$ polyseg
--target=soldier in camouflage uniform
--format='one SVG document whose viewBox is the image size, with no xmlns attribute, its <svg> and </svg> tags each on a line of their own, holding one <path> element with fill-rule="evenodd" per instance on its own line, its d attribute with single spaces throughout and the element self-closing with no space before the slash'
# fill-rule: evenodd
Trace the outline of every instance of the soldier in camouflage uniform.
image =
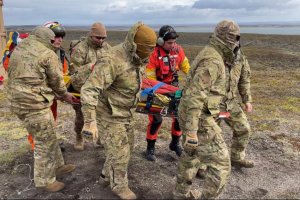
<svg viewBox="0 0 300 200">
<path fill-rule="evenodd" d="M 235 22 L 228 20 L 224 20 L 217 24 L 215 31 L 208 44 L 197 56 L 192 64 L 179 106 L 179 118 L 180 126 L 183 132 L 183 142 L 184 152 L 181 157 L 179 162 L 176 187 L 173 193 L 174 198 L 194 198 L 199 197 L 204 199 L 217 198 L 221 192 L 230 174 L 231 168 L 229 154 L 225 141 L 224 141 L 221 128 L 217 124 L 215 120 L 219 113 L 219 105 L 225 94 L 225 83 L 227 63 L 232 63 L 235 55 L 234 53 L 239 44 L 240 32 L 239 27 Z M 207 170 L 201 194 L 195 194 L 199 191 L 192 191 L 191 187 L 197 171 L 200 164 L 207 166 Z"/>
<path fill-rule="evenodd" d="M 74 97 L 68 93 L 64 84 L 62 74 L 60 68 L 61 63 L 55 52 L 56 49 L 51 42 L 54 40 L 55 34 L 49 28 L 43 27 L 37 27 L 32 32 L 29 37 L 25 39 L 17 46 L 12 55 L 9 65 L 7 89 L 8 98 L 11 104 L 11 110 L 23 123 L 29 133 L 33 136 L 35 145 L 34 152 L 34 178 L 35 186 L 51 192 L 55 192 L 64 188 L 64 183 L 56 181 L 56 176 L 73 171 L 75 168 L 74 164 L 65 165 L 64 161 L 56 136 L 56 129 L 53 115 L 50 109 L 55 95 L 60 96 L 61 99 L 72 104 Z"/>
<path fill-rule="evenodd" d="M 88 37 L 75 43 L 71 50 L 70 54 L 71 62 L 70 71 L 72 86 L 71 86 L 75 91 L 75 92 L 79 93 L 82 86 L 90 74 L 96 61 L 101 57 L 104 51 L 109 50 L 110 46 L 105 40 L 107 36 L 106 29 L 104 25 L 100 23 L 94 23 L 91 28 Z M 76 133 L 76 143 L 73 147 L 77 150 L 84 150 L 84 143 L 81 135 L 81 131 L 84 123 L 83 119 L 83 115 L 81 109 L 81 104 L 77 105 L 73 105 L 75 112 L 75 123 L 74 130 Z"/>
<path fill-rule="evenodd" d="M 59 22 L 54 21 L 50 21 L 43 24 L 43 26 L 44 26 L 51 29 L 54 33 L 55 34 L 55 38 L 53 42 L 52 41 L 53 46 L 55 46 L 57 50 L 56 51 L 57 55 L 60 60 L 61 64 L 61 70 L 63 74 L 64 75 L 68 75 L 68 65 L 69 65 L 65 50 L 62 47 L 63 38 L 64 38 L 66 34 L 65 29 Z M 56 98 L 55 98 L 51 107 L 52 112 L 54 116 L 54 120 L 57 121 L 58 114 L 57 112 L 58 102 Z M 60 147 L 63 152 L 65 151 L 65 147 L 64 142 L 65 136 L 64 136 L 61 134 L 57 134 L 57 139 L 58 137 Z"/>
<path fill-rule="evenodd" d="M 104 146 L 106 158 L 100 179 L 102 183 L 110 183 L 111 190 L 122 199 L 135 199 L 136 195 L 129 189 L 128 184 L 127 170 L 130 157 L 130 153 L 133 147 L 134 138 L 132 126 L 132 120 L 138 100 L 145 63 L 152 52 L 156 45 L 156 35 L 153 29 L 140 22 L 131 27 L 124 42 L 112 48 L 107 52 L 103 54 L 102 58 L 98 60 L 91 75 L 81 89 L 81 95 L 82 109 L 84 116 L 84 125 L 82 133 L 85 138 L 92 134 L 94 139 L 98 137 L 97 130 L 101 130 L 100 138 Z"/>
<path fill-rule="evenodd" d="M 252 100 L 250 88 L 250 67 L 246 58 L 241 49 L 238 50 L 235 60 L 233 64 L 228 64 L 228 68 L 226 68 L 226 96 L 222 100 L 220 106 L 220 110 L 223 114 L 224 117 L 220 117 L 216 118 L 217 123 L 220 125 L 223 120 L 226 124 L 232 128 L 233 132 L 232 142 L 231 149 L 231 166 L 250 168 L 254 167 L 254 162 L 251 160 L 245 158 L 245 150 L 249 141 L 251 134 L 250 124 L 244 111 L 248 112 L 252 112 Z M 198 171 L 198 174 L 201 178 L 205 176 L 206 165 L 201 165 Z M 241 95 L 242 105 L 241 104 L 238 95 Z M 242 108 L 244 105 L 244 109 Z"/>
<path fill-rule="evenodd" d="M 250 88 L 250 67 L 246 58 L 240 49 L 236 56 L 235 61 L 233 65 L 226 68 L 226 95 L 223 99 L 220 105 L 220 111 L 230 113 L 229 117 L 223 119 L 233 130 L 233 135 L 231 149 L 231 164 L 234 166 L 249 168 L 254 167 L 254 162 L 251 160 L 245 159 L 245 150 L 250 138 L 250 126 L 242 107 L 244 105 L 244 109 L 247 113 L 252 111 L 252 100 Z M 241 105 L 238 96 L 240 93 L 243 105 Z M 217 122 L 220 124 L 222 118 L 217 118 Z"/>
</svg>

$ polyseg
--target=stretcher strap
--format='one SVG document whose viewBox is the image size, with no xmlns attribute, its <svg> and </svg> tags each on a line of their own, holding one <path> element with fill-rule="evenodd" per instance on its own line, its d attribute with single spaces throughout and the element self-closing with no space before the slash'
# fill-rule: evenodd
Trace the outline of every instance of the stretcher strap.
<svg viewBox="0 0 300 200">
<path fill-rule="evenodd" d="M 151 88 L 147 88 L 142 91 L 141 96 L 151 95 L 152 94 L 158 89 L 162 86 L 166 84 L 162 82 L 160 82 Z"/>
</svg>

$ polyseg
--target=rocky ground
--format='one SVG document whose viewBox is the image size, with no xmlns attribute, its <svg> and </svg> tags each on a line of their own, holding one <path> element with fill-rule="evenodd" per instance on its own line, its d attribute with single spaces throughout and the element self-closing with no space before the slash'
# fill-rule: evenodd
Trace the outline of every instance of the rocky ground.
<svg viewBox="0 0 300 200">
<path fill-rule="evenodd" d="M 248 115 L 253 132 L 247 151 L 247 156 L 255 161 L 255 167 L 251 169 L 243 169 L 233 168 L 230 178 L 220 198 L 225 199 L 300 199 L 300 103 L 300 48 L 298 43 L 300 36 L 246 35 L 242 38 L 245 53 L 252 68 L 252 89 L 254 101 L 254 111 Z M 67 184 L 63 191 L 56 193 L 49 193 L 36 189 L 33 182 L 33 155 L 27 141 L 26 132 L 17 118 L 10 113 L 4 89 L 0 93 L 0 177 L 0 199 L 118 199 L 108 188 L 98 184 L 98 178 L 104 162 L 104 149 L 86 143 L 86 148 L 83 152 L 74 151 L 73 146 L 75 136 L 73 125 L 74 113 L 70 105 L 59 103 L 58 133 L 64 138 L 66 149 L 64 155 L 66 163 L 75 163 L 77 167 L 73 173 L 60 177 L 59 180 Z M 147 121 L 147 115 L 136 114 L 135 123 L 136 136 L 135 149 L 131 158 L 129 168 L 129 185 L 140 199 L 170 199 L 174 186 L 178 159 L 174 152 L 168 151 L 168 144 L 170 140 L 170 120 L 166 118 L 161 129 L 157 146 L 157 162 L 150 162 L 144 159 L 144 153 L 146 146 L 145 136 Z M 183 44 L 187 55 L 191 61 L 207 41 L 208 34 L 184 33 L 179 39 L 179 43 Z M 110 43 L 115 44 L 122 40 L 125 34 L 121 32 L 111 32 Z M 230 146 L 232 133 L 228 127 L 223 126 L 226 143 Z M 204 180 L 195 179 L 194 188 L 201 187 Z M 81 33 L 75 32 L 70 32 L 67 42 Z"/>
</svg>

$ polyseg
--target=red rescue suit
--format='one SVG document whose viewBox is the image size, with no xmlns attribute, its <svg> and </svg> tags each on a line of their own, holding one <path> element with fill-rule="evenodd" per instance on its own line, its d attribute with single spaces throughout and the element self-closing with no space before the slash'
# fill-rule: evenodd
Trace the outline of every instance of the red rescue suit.
<svg viewBox="0 0 300 200">
<path fill-rule="evenodd" d="M 150 56 L 148 65 L 146 67 L 146 77 L 153 80 L 158 80 L 165 83 L 175 85 L 173 86 L 178 86 L 178 76 L 177 72 L 180 70 L 187 74 L 190 67 L 189 63 L 181 46 L 177 44 L 176 43 L 172 49 L 169 52 L 165 51 L 162 47 L 157 45 L 153 52 Z M 157 140 L 158 132 L 161 126 L 162 122 L 162 115 L 148 115 L 149 123 L 147 129 L 147 139 L 152 140 Z M 175 136 L 181 136 L 182 132 L 179 126 L 178 120 L 175 118 L 173 118 L 172 126 L 171 130 L 171 134 Z"/>
</svg>

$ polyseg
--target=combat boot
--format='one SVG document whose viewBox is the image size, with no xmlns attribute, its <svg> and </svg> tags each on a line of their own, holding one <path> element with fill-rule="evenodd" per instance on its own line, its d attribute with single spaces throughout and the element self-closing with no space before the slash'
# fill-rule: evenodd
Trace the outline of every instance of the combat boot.
<svg viewBox="0 0 300 200">
<path fill-rule="evenodd" d="M 56 172 L 56 176 L 60 176 L 64 174 L 69 173 L 75 170 L 76 166 L 75 168 L 75 165 L 71 164 L 67 164 L 62 166 L 61 165 L 58 169 L 57 167 L 55 174 Z"/>
<path fill-rule="evenodd" d="M 84 142 L 81 134 L 82 133 L 76 135 L 76 144 L 74 145 L 74 149 L 79 151 L 83 151 L 84 149 Z"/>
<path fill-rule="evenodd" d="M 54 181 L 56 182 L 49 184 L 45 187 L 41 187 L 41 189 L 43 189 L 49 192 L 57 192 L 63 189 L 65 185 L 64 183 L 58 181 Z"/>
<path fill-rule="evenodd" d="M 172 135 L 172 140 L 170 144 L 169 143 L 169 148 L 171 151 L 175 151 L 176 155 L 179 157 L 180 157 L 182 153 L 182 149 L 180 145 L 179 144 L 180 136 L 178 136 Z"/>
<path fill-rule="evenodd" d="M 147 160 L 151 161 L 155 161 L 156 160 L 155 151 L 155 144 L 156 140 L 151 140 L 147 139 L 147 145 L 146 156 Z"/>
<path fill-rule="evenodd" d="M 107 177 L 103 174 L 101 173 L 100 177 L 99 178 L 99 184 L 100 184 L 105 187 L 109 186 L 110 185 L 110 181 L 108 177 Z"/>
<path fill-rule="evenodd" d="M 137 198 L 134 192 L 133 192 L 127 187 L 126 189 L 119 191 L 114 191 L 113 189 L 113 191 L 116 195 L 120 197 L 120 199 L 132 200 Z"/>
<path fill-rule="evenodd" d="M 196 177 L 200 179 L 204 179 L 205 177 L 205 169 L 198 169 L 196 176 Z"/>
<path fill-rule="evenodd" d="M 244 168 L 242 167 L 247 168 L 253 168 L 254 166 L 254 162 L 251 160 L 244 159 L 242 160 L 231 160 L 231 165 L 237 167 Z"/>
<path fill-rule="evenodd" d="M 96 142 L 96 147 L 98 148 L 102 148 L 103 150 L 104 146 L 101 142 L 100 137 L 99 137 Z"/>
<path fill-rule="evenodd" d="M 199 199 L 201 197 L 201 193 L 200 191 L 195 189 L 196 190 L 191 190 L 186 194 L 179 193 L 177 190 L 173 191 L 173 199 Z"/>
</svg>

